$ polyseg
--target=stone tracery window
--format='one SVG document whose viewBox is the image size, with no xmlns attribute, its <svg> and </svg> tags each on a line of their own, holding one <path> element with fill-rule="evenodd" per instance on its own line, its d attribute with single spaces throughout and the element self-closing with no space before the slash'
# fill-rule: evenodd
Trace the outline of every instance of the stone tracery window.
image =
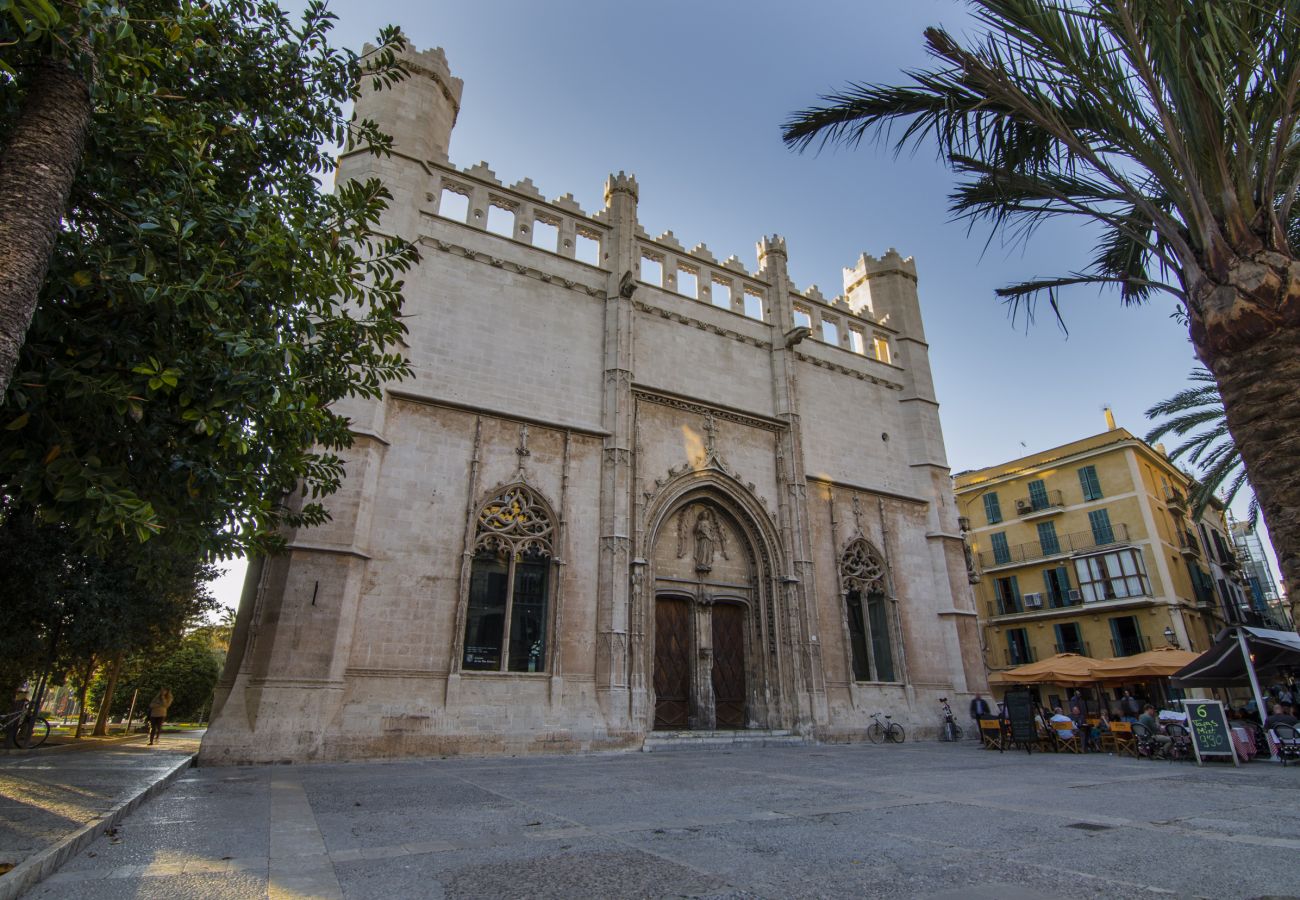
<svg viewBox="0 0 1300 900">
<path fill-rule="evenodd" d="M 840 565 L 841 583 L 845 598 L 853 676 L 857 681 L 892 681 L 896 680 L 887 598 L 887 572 L 879 552 L 867 541 L 859 539 L 852 542 L 842 555 Z"/>
<path fill-rule="evenodd" d="M 543 500 L 528 486 L 517 484 L 506 487 L 482 507 L 477 521 L 468 598 L 462 668 L 473 671 L 540 672 L 546 670 L 548 615 L 555 524 Z"/>
</svg>

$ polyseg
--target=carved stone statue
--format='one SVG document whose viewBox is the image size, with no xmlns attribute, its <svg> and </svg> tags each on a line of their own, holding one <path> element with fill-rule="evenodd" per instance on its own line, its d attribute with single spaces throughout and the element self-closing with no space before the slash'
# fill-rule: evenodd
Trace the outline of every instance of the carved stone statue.
<svg viewBox="0 0 1300 900">
<path fill-rule="evenodd" d="M 707 572 L 711 570 L 715 551 L 720 552 L 724 559 L 728 558 L 726 548 L 724 535 L 711 509 L 705 506 L 698 515 L 693 530 L 695 545 L 695 568 L 697 572 Z"/>
</svg>

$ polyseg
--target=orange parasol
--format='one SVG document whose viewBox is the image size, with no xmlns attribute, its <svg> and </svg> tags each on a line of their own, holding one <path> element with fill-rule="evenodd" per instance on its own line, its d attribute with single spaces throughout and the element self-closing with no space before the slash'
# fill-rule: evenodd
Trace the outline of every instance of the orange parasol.
<svg viewBox="0 0 1300 900">
<path fill-rule="evenodd" d="M 1037 662 L 994 673 L 989 678 L 989 685 L 1040 684 L 1087 684 L 1095 681 L 1093 670 L 1101 661 L 1093 658 L 1071 653 L 1063 653 Z"/>
<path fill-rule="evenodd" d="M 1095 680 L 1123 680 L 1141 678 L 1169 677 L 1198 658 L 1200 654 L 1170 647 L 1162 647 L 1131 656 L 1097 661 L 1091 672 Z"/>
</svg>

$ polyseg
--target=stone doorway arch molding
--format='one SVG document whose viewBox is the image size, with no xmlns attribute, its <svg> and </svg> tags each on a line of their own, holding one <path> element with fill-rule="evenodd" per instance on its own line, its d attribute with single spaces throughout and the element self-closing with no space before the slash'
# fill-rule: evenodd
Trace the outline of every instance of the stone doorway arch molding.
<svg viewBox="0 0 1300 900">
<path fill-rule="evenodd" d="M 798 705 L 794 701 L 794 651 L 789 639 L 786 557 L 774 519 L 752 489 L 710 458 L 702 468 L 682 467 L 645 496 L 637 544 L 646 556 L 633 561 L 630 619 L 633 624 L 632 683 L 645 695 L 633 704 L 641 727 L 650 732 L 656 723 L 654 690 L 656 597 L 685 598 L 691 606 L 695 631 L 691 650 L 696 703 L 711 697 L 709 668 L 713 660 L 709 636 L 714 605 L 723 604 L 744 610 L 745 678 L 747 683 L 746 728 L 794 728 Z M 747 564 L 750 577 L 748 590 L 725 581 L 741 560 Z M 693 727 L 715 727 L 712 707 L 693 710 Z M 662 558 L 673 557 L 678 577 L 667 579 Z M 687 577 L 693 571 L 695 584 Z"/>
</svg>

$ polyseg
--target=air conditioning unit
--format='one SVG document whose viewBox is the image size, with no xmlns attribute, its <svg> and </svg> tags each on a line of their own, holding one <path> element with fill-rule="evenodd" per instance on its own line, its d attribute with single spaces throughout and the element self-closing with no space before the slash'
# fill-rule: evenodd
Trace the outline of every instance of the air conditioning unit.
<svg viewBox="0 0 1300 900">
<path fill-rule="evenodd" d="M 1017 513 L 1020 515 L 1024 515 L 1033 512 L 1033 507 L 1032 502 L 1026 499 L 1019 499 L 1015 500 Z"/>
<path fill-rule="evenodd" d="M 1040 592 L 1032 592 L 1023 594 L 1024 604 L 1026 608 L 1042 608 L 1043 604 L 1043 594 Z"/>
<path fill-rule="evenodd" d="M 1071 603 L 1078 603 L 1083 599 L 1081 590 L 1073 589 L 1068 591 L 1068 598 Z"/>
</svg>

